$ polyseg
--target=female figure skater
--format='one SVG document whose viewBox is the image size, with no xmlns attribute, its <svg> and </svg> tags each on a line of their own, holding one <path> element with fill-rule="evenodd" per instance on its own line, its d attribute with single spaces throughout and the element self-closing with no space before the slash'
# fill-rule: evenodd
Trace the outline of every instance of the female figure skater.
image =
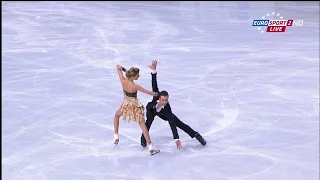
<svg viewBox="0 0 320 180">
<path fill-rule="evenodd" d="M 128 122 L 133 121 L 139 123 L 141 129 L 146 139 L 148 146 L 148 148 L 151 154 L 152 155 L 160 152 L 160 150 L 153 147 L 148 130 L 145 124 L 144 115 L 144 107 L 137 98 L 137 91 L 139 91 L 153 96 L 157 96 L 157 93 L 145 89 L 137 84 L 134 83 L 134 80 L 136 80 L 140 77 L 138 68 L 132 67 L 127 71 L 126 69 L 119 65 L 117 65 L 117 71 L 120 79 L 124 94 L 124 99 L 120 107 L 116 112 L 114 118 L 114 144 L 118 144 L 119 140 L 119 136 L 118 132 L 119 128 L 119 120 L 122 115 L 123 120 L 128 120 Z M 126 78 L 123 76 L 122 71 L 126 72 Z"/>
</svg>

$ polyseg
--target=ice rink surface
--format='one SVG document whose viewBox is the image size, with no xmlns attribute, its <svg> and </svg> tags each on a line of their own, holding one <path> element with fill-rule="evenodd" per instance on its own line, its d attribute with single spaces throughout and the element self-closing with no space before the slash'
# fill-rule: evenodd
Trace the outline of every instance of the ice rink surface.
<svg viewBox="0 0 320 180">
<path fill-rule="evenodd" d="M 7 180 L 196 180 L 319 180 L 319 2 L 2 2 L 2 179 Z M 178 130 L 183 148 L 176 150 L 169 124 L 157 117 L 152 125 L 150 133 L 153 142 L 162 152 L 154 156 L 140 146 L 141 130 L 137 124 L 120 120 L 120 143 L 116 148 L 113 144 L 113 116 L 124 98 L 116 69 L 116 63 L 128 68 L 132 66 L 140 68 L 140 78 L 136 83 L 151 90 L 151 78 L 148 66 L 154 58 L 158 60 L 158 82 L 160 90 L 167 90 L 170 95 L 169 101 L 174 113 L 184 122 L 203 135 L 208 144 L 204 147 L 195 139 L 191 139 L 184 131 Z M 280 33 L 262 32 L 252 25 L 252 21 L 264 17 L 271 19 L 303 20 L 303 27 L 287 27 L 286 32 Z M 145 105 L 153 98 L 149 95 L 138 93 L 139 100 Z"/>
</svg>

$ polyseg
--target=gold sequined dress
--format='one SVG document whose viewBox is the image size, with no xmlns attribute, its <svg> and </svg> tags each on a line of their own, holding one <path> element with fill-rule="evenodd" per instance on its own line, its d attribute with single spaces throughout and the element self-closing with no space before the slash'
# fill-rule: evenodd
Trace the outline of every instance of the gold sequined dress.
<svg viewBox="0 0 320 180">
<path fill-rule="evenodd" d="M 121 110 L 123 114 L 122 113 L 123 120 L 128 120 L 128 122 L 133 121 L 137 122 L 144 121 L 144 107 L 142 103 L 137 99 L 137 92 L 133 93 L 129 93 L 124 90 L 124 98 L 123 102 L 121 106 Z"/>
</svg>

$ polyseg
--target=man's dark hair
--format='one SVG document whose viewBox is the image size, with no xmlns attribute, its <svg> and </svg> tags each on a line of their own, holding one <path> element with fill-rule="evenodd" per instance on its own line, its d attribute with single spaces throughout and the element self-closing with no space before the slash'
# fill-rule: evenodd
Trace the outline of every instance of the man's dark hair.
<svg viewBox="0 0 320 180">
<path fill-rule="evenodd" d="M 162 96 L 169 96 L 168 92 L 166 91 L 162 91 L 159 93 L 159 97 Z"/>
</svg>

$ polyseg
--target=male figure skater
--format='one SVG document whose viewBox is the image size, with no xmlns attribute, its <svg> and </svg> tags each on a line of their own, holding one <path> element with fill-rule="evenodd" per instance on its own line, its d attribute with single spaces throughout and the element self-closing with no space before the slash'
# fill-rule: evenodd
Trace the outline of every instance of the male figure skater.
<svg viewBox="0 0 320 180">
<path fill-rule="evenodd" d="M 206 141 L 201 135 L 186 124 L 181 121 L 176 115 L 172 113 L 170 105 L 168 101 L 169 95 L 167 91 L 161 91 L 159 94 L 159 90 L 157 84 L 157 79 L 156 77 L 157 73 L 156 71 L 157 61 L 155 60 L 154 59 L 151 66 L 149 66 L 152 71 L 151 73 L 152 75 L 152 86 L 153 92 L 158 92 L 158 96 L 154 96 L 151 102 L 148 103 L 146 107 L 146 114 L 147 118 L 146 123 L 147 129 L 149 130 L 153 121 L 155 116 L 157 116 L 164 120 L 168 122 L 171 128 L 171 130 L 173 134 L 173 138 L 175 141 L 177 149 L 181 149 L 182 147 L 177 130 L 177 127 L 184 131 L 185 132 L 192 138 L 196 137 L 196 138 L 203 146 L 206 145 Z M 145 148 L 147 144 L 144 136 L 142 133 L 141 140 L 141 145 Z"/>
</svg>

